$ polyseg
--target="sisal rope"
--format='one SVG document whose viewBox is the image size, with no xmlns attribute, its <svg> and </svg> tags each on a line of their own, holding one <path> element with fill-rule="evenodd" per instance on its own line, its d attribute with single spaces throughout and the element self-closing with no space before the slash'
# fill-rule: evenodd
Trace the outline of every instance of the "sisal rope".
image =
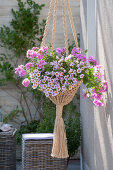
<svg viewBox="0 0 113 170">
<path fill-rule="evenodd" d="M 65 127 L 64 122 L 62 116 L 63 106 L 61 103 L 60 105 L 56 105 L 56 118 L 54 128 L 54 138 L 52 152 L 51 156 L 53 157 L 62 158 L 67 158 L 69 156 L 68 153 L 67 143 L 66 136 Z"/>
<path fill-rule="evenodd" d="M 54 46 L 55 38 L 55 29 L 56 25 L 57 11 L 57 0 L 55 2 L 54 10 L 53 23 L 52 37 L 52 50 L 54 50 Z"/>
<path fill-rule="evenodd" d="M 73 19 L 71 10 L 69 2 L 69 0 L 65 0 L 67 1 L 67 5 L 69 17 L 72 30 L 75 43 L 77 48 L 78 48 L 78 43 L 77 39 L 76 32 Z"/>
<path fill-rule="evenodd" d="M 53 4 L 54 0 L 51 0 L 50 5 L 50 6 L 47 19 L 46 22 L 46 24 L 43 37 L 41 45 L 41 47 L 45 46 L 46 36 L 47 36 L 48 28 L 50 20 L 52 13 Z"/>
<path fill-rule="evenodd" d="M 62 0 L 63 12 L 63 18 L 64 26 L 64 30 L 65 42 L 66 52 L 66 56 L 70 55 L 69 54 L 68 49 L 68 40 L 67 31 L 66 20 L 65 7 L 65 0 Z"/>
</svg>

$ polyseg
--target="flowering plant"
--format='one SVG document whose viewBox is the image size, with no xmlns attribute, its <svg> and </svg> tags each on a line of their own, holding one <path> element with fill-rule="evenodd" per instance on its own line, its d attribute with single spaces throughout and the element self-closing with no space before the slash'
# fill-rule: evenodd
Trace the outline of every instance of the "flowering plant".
<svg viewBox="0 0 113 170">
<path fill-rule="evenodd" d="M 74 47 L 71 52 L 70 56 L 66 56 L 66 49 L 64 48 L 57 48 L 56 51 L 53 51 L 47 47 L 43 47 L 39 49 L 38 47 L 33 47 L 32 49 L 27 51 L 27 55 L 28 61 L 29 62 L 24 65 L 19 65 L 15 70 L 15 74 L 19 73 L 19 76 L 28 76 L 22 82 L 22 83 L 26 88 L 30 83 L 32 84 L 32 88 L 34 89 L 38 88 L 40 90 L 44 92 L 47 97 L 50 95 L 54 96 L 59 95 L 60 91 L 65 92 L 67 88 L 68 89 L 70 90 L 72 89 L 76 86 L 78 81 L 83 81 L 83 84 L 87 85 L 86 86 L 86 92 L 82 94 L 84 98 L 90 97 L 93 99 L 93 103 L 98 106 L 103 106 L 103 100 L 102 93 L 107 91 L 107 82 L 105 81 L 101 81 L 101 77 L 103 77 L 103 68 L 101 65 L 97 65 L 97 61 L 96 60 L 93 56 L 89 56 L 87 59 L 85 53 L 81 48 L 78 48 Z"/>
</svg>

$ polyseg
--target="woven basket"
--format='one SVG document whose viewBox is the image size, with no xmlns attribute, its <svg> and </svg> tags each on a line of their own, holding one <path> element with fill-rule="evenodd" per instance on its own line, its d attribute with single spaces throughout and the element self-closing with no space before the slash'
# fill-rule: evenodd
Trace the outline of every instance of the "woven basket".
<svg viewBox="0 0 113 170">
<path fill-rule="evenodd" d="M 82 79 L 80 82 L 79 80 L 74 88 L 71 89 L 73 90 L 69 90 L 67 89 L 66 91 L 62 92 L 62 91 L 56 96 L 54 96 L 50 95 L 49 97 L 52 102 L 56 105 L 61 105 L 62 103 L 63 106 L 69 104 L 72 100 L 75 95 L 75 94 L 79 88 L 82 82 Z"/>
<path fill-rule="evenodd" d="M 67 159 L 63 159 L 53 158 L 51 157 L 51 153 L 53 141 L 53 134 L 48 134 L 48 133 L 46 134 L 24 134 L 22 138 L 22 164 L 23 170 L 66 170 L 67 168 Z"/>
<path fill-rule="evenodd" d="M 6 132 L 0 132 L 0 170 L 16 170 L 16 129 L 11 129 L 10 131 Z"/>
</svg>

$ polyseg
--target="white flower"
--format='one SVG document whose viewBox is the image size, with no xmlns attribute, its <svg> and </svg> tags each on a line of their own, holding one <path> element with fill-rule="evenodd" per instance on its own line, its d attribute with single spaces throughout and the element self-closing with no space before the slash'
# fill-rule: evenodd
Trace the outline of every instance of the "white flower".
<svg viewBox="0 0 113 170">
<path fill-rule="evenodd" d="M 70 66 L 74 66 L 74 65 L 73 61 L 70 65 Z"/>
<path fill-rule="evenodd" d="M 40 73 L 39 72 L 36 74 L 38 76 L 36 77 L 40 77 Z"/>
<path fill-rule="evenodd" d="M 49 97 L 49 93 L 45 92 L 45 96 L 48 97 Z"/>
<path fill-rule="evenodd" d="M 82 67 L 81 70 L 84 70 L 86 68 Z"/>
<path fill-rule="evenodd" d="M 77 70 L 77 73 L 81 73 L 81 69 L 79 67 Z"/>
<path fill-rule="evenodd" d="M 59 63 L 63 62 L 64 61 L 62 57 L 58 62 Z"/>
<path fill-rule="evenodd" d="M 49 82 L 48 85 L 48 87 L 51 87 L 53 85 L 52 82 Z"/>
<path fill-rule="evenodd" d="M 64 76 L 64 79 L 67 80 L 69 78 L 66 76 Z"/>
<path fill-rule="evenodd" d="M 52 96 L 56 96 L 55 92 L 52 92 Z"/>
<path fill-rule="evenodd" d="M 43 89 L 46 89 L 47 88 L 47 84 L 43 84 Z"/>
<path fill-rule="evenodd" d="M 75 83 L 77 83 L 77 78 L 73 78 L 72 81 Z"/>
<path fill-rule="evenodd" d="M 53 90 L 49 88 L 49 93 L 53 93 Z"/>
<path fill-rule="evenodd" d="M 38 88 L 37 87 L 37 84 L 34 83 L 32 87 L 34 89 Z"/>
<path fill-rule="evenodd" d="M 73 74 L 77 73 L 76 72 L 76 70 L 73 70 Z"/>
<path fill-rule="evenodd" d="M 73 69 L 70 69 L 69 72 L 69 74 L 73 72 Z"/>
<path fill-rule="evenodd" d="M 87 70 L 84 72 L 87 73 L 89 71 Z"/>
<path fill-rule="evenodd" d="M 30 78 L 34 78 L 34 73 L 30 73 L 29 76 L 30 74 Z"/>
<path fill-rule="evenodd" d="M 54 76 L 55 74 L 54 70 L 53 72 L 52 70 L 51 75 Z"/>
<path fill-rule="evenodd" d="M 81 73 L 80 78 L 83 78 L 84 76 L 84 74 L 82 74 Z"/>
<path fill-rule="evenodd" d="M 59 87 L 57 87 L 56 90 L 59 91 L 62 89 Z"/>
<path fill-rule="evenodd" d="M 73 77 L 73 73 L 71 73 L 70 75 L 71 79 Z"/>
<path fill-rule="evenodd" d="M 62 86 L 62 90 L 65 91 L 66 89 L 66 87 L 64 86 Z"/>
<path fill-rule="evenodd" d="M 33 79 L 32 78 L 31 83 L 34 83 L 36 81 Z"/>
<path fill-rule="evenodd" d="M 46 76 L 44 76 L 44 80 L 47 80 L 49 78 Z"/>
<path fill-rule="evenodd" d="M 59 72 L 57 72 L 55 74 L 57 78 L 59 76 Z"/>
<path fill-rule="evenodd" d="M 63 72 L 60 72 L 60 76 L 63 76 Z"/>
<path fill-rule="evenodd" d="M 39 72 L 38 69 L 35 69 L 34 71 L 35 73 Z"/>
<path fill-rule="evenodd" d="M 66 61 L 72 58 L 74 56 L 70 54 L 70 55 L 65 58 L 65 62 Z"/>
<path fill-rule="evenodd" d="M 84 62 L 82 61 L 81 60 L 80 65 L 84 65 Z"/>
<path fill-rule="evenodd" d="M 70 85 L 69 88 L 69 90 L 72 90 L 72 85 Z"/>
<path fill-rule="evenodd" d="M 47 81 L 44 79 L 41 81 L 44 83 Z"/>
</svg>

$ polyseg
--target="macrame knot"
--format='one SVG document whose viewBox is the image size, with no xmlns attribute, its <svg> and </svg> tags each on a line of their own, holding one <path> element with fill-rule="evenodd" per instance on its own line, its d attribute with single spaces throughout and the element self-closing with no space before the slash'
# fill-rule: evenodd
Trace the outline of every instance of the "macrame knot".
<svg viewBox="0 0 113 170">
<path fill-rule="evenodd" d="M 62 105 L 58 104 L 60 105 L 56 105 L 56 118 L 62 118 L 63 105 L 61 104 Z"/>
<path fill-rule="evenodd" d="M 54 129 L 54 139 L 53 143 L 52 154 L 50 154 L 54 157 L 61 158 L 67 158 L 68 156 L 67 142 L 65 128 L 64 122 L 62 116 L 63 104 L 56 104 L 56 117 Z"/>
</svg>

